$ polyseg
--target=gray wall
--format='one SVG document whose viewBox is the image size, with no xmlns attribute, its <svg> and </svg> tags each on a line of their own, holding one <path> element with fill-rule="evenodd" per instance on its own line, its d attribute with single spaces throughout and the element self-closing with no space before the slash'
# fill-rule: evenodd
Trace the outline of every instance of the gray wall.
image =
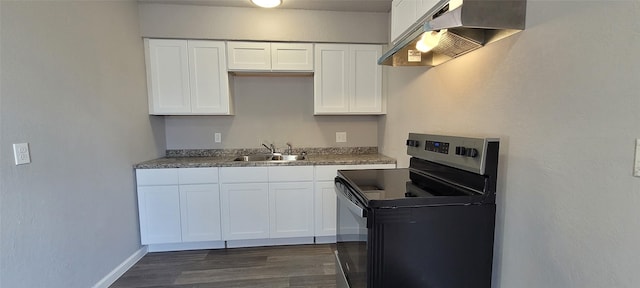
<svg viewBox="0 0 640 288">
<path fill-rule="evenodd" d="M 387 43 L 389 36 L 388 13 L 367 13 L 278 9 L 270 9 L 174 5 L 151 3 L 140 3 L 140 22 L 141 32 L 144 37 L 210 39 L 235 40 L 292 41 L 321 42 L 374 43 Z"/>
<path fill-rule="evenodd" d="M 1 287 L 91 287 L 140 248 L 132 163 L 157 157 L 165 152 L 163 118 L 150 118 L 147 114 L 143 45 L 138 26 L 137 3 L 130 1 L 67 1 L 61 2 L 1 1 L 1 59 L 0 168 L 1 263 L 0 267 Z M 11 143 L 30 142 L 32 164 L 14 166 Z"/>
<path fill-rule="evenodd" d="M 399 158 L 399 166 L 407 166 L 403 143 L 408 131 L 455 134 L 500 136 L 501 140 L 495 262 L 495 287 L 509 288 L 568 287 L 638 287 L 640 283 L 640 251 L 636 246 L 640 241 L 640 179 L 632 176 L 635 140 L 640 136 L 640 31 L 640 1 L 537 1 L 528 2 L 527 29 L 523 32 L 435 68 L 390 68 L 388 116 L 381 120 L 379 134 L 383 152 Z"/>
<path fill-rule="evenodd" d="M 297 147 L 377 146 L 377 116 L 313 116 L 313 77 L 248 77 L 233 77 L 234 98 L 236 110 L 235 116 L 184 116 L 166 117 L 167 149 L 244 148 L 259 148 L 265 141 L 283 148 L 288 140 Z M 237 40 L 290 41 L 368 43 L 386 43 L 388 39 L 388 13 L 363 13 L 347 12 L 219 7 L 141 3 L 139 9 L 141 32 L 144 37 Z M 347 132 L 347 143 L 335 143 L 335 132 Z M 222 143 L 214 143 L 214 132 L 222 133 Z"/>
<path fill-rule="evenodd" d="M 167 149 L 256 148 L 262 147 L 260 143 L 273 143 L 282 149 L 287 141 L 296 147 L 344 147 L 377 146 L 377 126 L 378 116 L 313 116 L 313 77 L 265 77 L 233 76 L 235 116 L 166 116 Z M 335 132 L 347 132 L 347 143 L 335 143 Z M 214 132 L 222 133 L 222 143 L 214 143 Z"/>
</svg>

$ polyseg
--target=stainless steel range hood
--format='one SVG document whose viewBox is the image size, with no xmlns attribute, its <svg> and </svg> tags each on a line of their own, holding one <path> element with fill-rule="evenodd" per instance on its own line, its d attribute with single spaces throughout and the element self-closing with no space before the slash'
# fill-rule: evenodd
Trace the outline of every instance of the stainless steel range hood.
<svg viewBox="0 0 640 288">
<path fill-rule="evenodd" d="M 526 10 L 526 0 L 443 0 L 439 2 L 398 38 L 393 47 L 378 60 L 378 64 L 394 66 L 435 66 L 479 48 L 487 44 L 511 35 L 524 29 Z M 421 52 L 415 47 L 418 42 L 426 43 L 431 42 L 436 46 L 431 51 Z"/>
</svg>

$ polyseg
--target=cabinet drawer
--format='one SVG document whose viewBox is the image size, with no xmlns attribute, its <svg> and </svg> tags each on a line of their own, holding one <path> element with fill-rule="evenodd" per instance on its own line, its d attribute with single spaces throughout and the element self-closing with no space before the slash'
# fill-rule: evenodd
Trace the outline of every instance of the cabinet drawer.
<svg viewBox="0 0 640 288">
<path fill-rule="evenodd" d="M 268 172 L 269 182 L 281 182 L 285 181 L 288 182 L 309 181 L 313 181 L 313 166 L 279 166 L 277 167 L 267 167 L 269 168 Z"/>
<path fill-rule="evenodd" d="M 221 183 L 243 183 L 268 182 L 268 171 L 267 167 L 224 167 L 220 169 L 220 179 L 219 179 Z"/>
<path fill-rule="evenodd" d="M 218 168 L 179 168 L 178 171 L 178 178 L 180 184 L 205 184 L 218 183 Z"/>
<path fill-rule="evenodd" d="M 169 169 L 136 169 L 136 178 L 138 186 L 159 185 L 174 185 L 178 184 L 178 169 L 173 168 Z"/>
<path fill-rule="evenodd" d="M 343 169 L 347 169 L 348 165 L 330 165 L 328 166 L 316 166 L 315 177 L 315 181 L 333 181 L 333 180 L 337 175 L 337 170 Z"/>
</svg>

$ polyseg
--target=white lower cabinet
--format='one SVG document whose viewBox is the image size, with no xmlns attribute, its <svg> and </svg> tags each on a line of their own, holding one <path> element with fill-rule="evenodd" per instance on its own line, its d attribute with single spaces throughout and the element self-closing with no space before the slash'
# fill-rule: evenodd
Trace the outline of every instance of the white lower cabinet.
<svg viewBox="0 0 640 288">
<path fill-rule="evenodd" d="M 182 240 L 183 242 L 198 241 L 213 241 L 222 240 L 220 214 L 220 199 L 219 186 L 216 184 L 198 184 L 194 185 L 180 185 L 180 213 Z"/>
<path fill-rule="evenodd" d="M 269 198 L 268 183 L 231 183 L 221 185 L 221 202 L 223 234 L 224 240 L 240 240 L 269 238 L 269 207 L 268 200 Z"/>
<path fill-rule="evenodd" d="M 148 186 L 138 187 L 138 199 L 141 235 L 141 244 L 172 243 L 182 242 L 180 214 L 180 196 L 177 184 L 168 186 Z"/>
<path fill-rule="evenodd" d="M 270 167 L 225 167 L 220 169 L 223 240 L 232 240 L 276 239 L 314 236 L 313 197 L 314 193 L 313 180 L 313 166 L 272 166 Z"/>
<path fill-rule="evenodd" d="M 164 244 L 221 240 L 220 215 L 220 202 L 218 180 L 218 168 L 187 168 L 183 169 L 137 169 L 137 184 L 139 213 L 141 236 L 142 245 L 155 244 Z"/>
<path fill-rule="evenodd" d="M 314 233 L 313 198 L 313 182 L 295 182 L 291 183 L 269 183 L 269 190 L 270 218 L 270 238 L 303 237 L 313 237 Z"/>
<path fill-rule="evenodd" d="M 172 250 L 208 248 L 200 246 L 204 243 L 220 243 L 217 248 L 224 247 L 225 240 L 228 247 L 313 243 L 332 242 L 336 240 L 336 197 L 333 180 L 339 169 L 376 169 L 395 168 L 395 164 L 375 165 L 286 166 L 252 167 L 192 168 L 157 169 L 140 169 L 136 170 L 141 237 L 142 245 L 177 245 Z"/>
<path fill-rule="evenodd" d="M 333 181 L 317 181 L 315 184 L 315 199 L 314 203 L 315 207 L 315 236 L 336 236 L 336 202 L 335 185 Z"/>
<path fill-rule="evenodd" d="M 220 167 L 221 197 L 221 212 L 222 232 L 223 240 L 239 240 L 260 239 L 269 238 L 268 170 L 267 167 Z"/>
</svg>

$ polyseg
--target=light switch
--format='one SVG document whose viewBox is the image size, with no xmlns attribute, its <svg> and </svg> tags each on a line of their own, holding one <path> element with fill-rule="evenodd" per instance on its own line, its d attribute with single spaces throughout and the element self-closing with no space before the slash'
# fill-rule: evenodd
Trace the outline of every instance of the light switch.
<svg viewBox="0 0 640 288">
<path fill-rule="evenodd" d="M 214 139 L 215 143 L 221 143 L 221 133 L 214 133 Z"/>
<path fill-rule="evenodd" d="M 347 142 L 347 133 L 345 132 L 336 132 L 336 142 L 340 143 L 345 142 Z"/>
<path fill-rule="evenodd" d="M 16 165 L 27 164 L 31 162 L 30 160 L 30 156 L 29 147 L 28 143 L 16 143 L 18 144 L 13 144 L 15 163 Z"/>
<path fill-rule="evenodd" d="M 633 176 L 640 177 L 640 139 L 636 139 L 635 151 L 635 155 L 634 168 Z"/>
</svg>

